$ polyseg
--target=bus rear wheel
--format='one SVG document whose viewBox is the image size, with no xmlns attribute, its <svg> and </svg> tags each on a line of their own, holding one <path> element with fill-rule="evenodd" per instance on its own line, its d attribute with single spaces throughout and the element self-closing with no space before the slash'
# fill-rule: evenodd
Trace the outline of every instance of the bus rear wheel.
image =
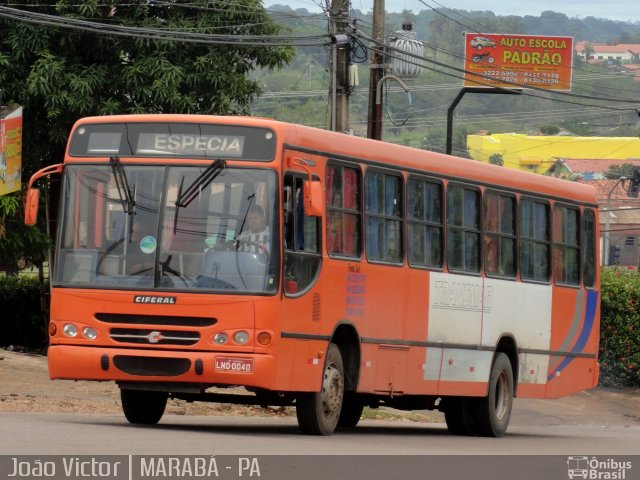
<svg viewBox="0 0 640 480">
<path fill-rule="evenodd" d="M 344 396 L 342 407 L 338 423 L 338 427 L 348 429 L 355 428 L 358 424 L 364 409 L 364 405 L 358 398 L 357 394 L 353 392 L 346 392 Z"/>
<path fill-rule="evenodd" d="M 447 399 L 444 411 L 445 419 L 448 430 L 452 435 L 474 435 L 475 431 L 473 421 L 471 417 L 472 414 L 470 402 L 474 400 L 462 397 L 452 397 Z"/>
<path fill-rule="evenodd" d="M 121 389 L 121 402 L 123 411 L 126 418 L 130 423 L 134 424 L 153 425 L 158 423 L 164 414 L 168 397 L 166 392 L 134 390 Z"/>
<path fill-rule="evenodd" d="M 344 397 L 344 372 L 342 358 L 338 347 L 334 344 L 330 344 L 326 357 L 321 388 L 320 392 L 302 393 L 296 398 L 296 413 L 299 426 L 303 433 L 315 435 L 329 435 L 334 432 L 338 424 Z"/>
<path fill-rule="evenodd" d="M 486 397 L 474 399 L 471 406 L 474 429 L 478 435 L 488 437 L 502 437 L 506 432 L 509 422 L 513 402 L 514 384 L 512 365 L 507 355 L 503 353 L 498 353 L 494 360 L 491 371 L 488 394 Z"/>
</svg>

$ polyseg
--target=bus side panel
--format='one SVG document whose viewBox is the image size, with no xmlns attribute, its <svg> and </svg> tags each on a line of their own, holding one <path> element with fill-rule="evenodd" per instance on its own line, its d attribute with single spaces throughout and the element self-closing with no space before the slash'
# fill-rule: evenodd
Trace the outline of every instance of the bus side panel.
<svg viewBox="0 0 640 480">
<path fill-rule="evenodd" d="M 410 347 L 406 344 L 405 328 L 410 299 L 407 293 L 409 282 L 406 268 L 330 259 L 325 260 L 323 267 L 323 276 L 326 287 L 322 300 L 321 333 L 331 335 L 339 323 L 352 324 L 360 338 L 361 357 L 358 386 L 359 392 L 404 392 L 407 386 L 407 358 Z M 426 318 L 416 315 L 415 321 L 426 325 Z M 422 366 L 422 362 L 412 366 L 418 369 Z M 424 341 L 424 334 L 418 340 Z"/>
<path fill-rule="evenodd" d="M 327 341 L 285 338 L 280 340 L 276 356 L 277 362 L 274 382 L 270 389 L 277 391 L 304 391 L 308 392 L 321 390 L 322 375 L 327 347 Z"/>
<path fill-rule="evenodd" d="M 410 268 L 405 271 L 408 279 L 406 298 L 406 307 L 408 315 L 404 324 L 404 338 L 412 344 L 407 356 L 406 386 L 406 392 L 412 394 L 433 395 L 437 393 L 438 381 L 424 381 L 426 350 L 425 342 L 427 338 L 431 275 L 429 271 Z"/>
<path fill-rule="evenodd" d="M 328 338 L 328 334 L 321 334 L 321 318 L 324 313 L 317 299 L 322 296 L 322 277 L 309 291 L 298 297 L 283 297 L 278 322 L 273 321 L 273 325 L 279 324 L 281 329 L 278 333 L 280 337 L 276 354 L 277 362 L 276 374 L 273 389 L 283 391 L 320 391 L 323 367 L 328 346 L 328 341 L 318 337 Z"/>
<path fill-rule="evenodd" d="M 457 395 L 474 395 L 486 389 L 491 364 L 492 352 L 480 350 L 482 333 L 483 289 L 483 279 L 478 277 L 432 272 L 430 276 L 429 291 L 429 316 L 425 365 L 423 380 L 439 382 L 438 394 Z"/>
<path fill-rule="evenodd" d="M 551 329 L 551 286 L 528 284 L 513 281 L 439 273 L 431 273 L 429 331 L 424 380 L 439 380 L 439 395 L 485 396 L 495 351 L 501 338 L 508 337 L 513 339 L 519 352 L 517 377 L 520 385 L 525 385 L 518 395 L 543 396 L 549 357 Z M 538 387 L 527 389 L 529 385 Z"/>
<path fill-rule="evenodd" d="M 518 370 L 513 372 L 517 377 L 516 394 L 520 397 L 528 396 L 543 397 L 549 361 L 549 353 L 551 341 L 552 315 L 552 286 L 491 278 L 485 278 L 485 303 L 483 313 L 483 336 L 482 345 L 486 347 L 497 346 L 501 338 L 505 336 L 512 337 L 518 350 Z"/>
<path fill-rule="evenodd" d="M 554 290 L 553 303 L 553 313 L 551 350 L 557 354 L 551 356 L 547 376 L 548 385 L 545 396 L 549 398 L 555 398 L 593 387 L 597 384 L 597 357 L 599 325 L 599 312 L 598 291 L 563 287 L 556 286 Z"/>
</svg>

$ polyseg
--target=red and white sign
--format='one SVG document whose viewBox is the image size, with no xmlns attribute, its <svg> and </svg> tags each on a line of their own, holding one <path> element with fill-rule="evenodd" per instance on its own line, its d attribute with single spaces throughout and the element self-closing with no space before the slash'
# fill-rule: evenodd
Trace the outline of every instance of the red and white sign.
<svg viewBox="0 0 640 480">
<path fill-rule="evenodd" d="M 254 366 L 254 361 L 252 358 L 234 357 L 215 357 L 215 370 L 222 371 L 238 373 L 252 373 Z"/>
<path fill-rule="evenodd" d="M 572 82 L 573 37 L 552 37 L 544 36 L 466 33 L 465 44 L 464 87 L 484 87 L 491 88 L 498 87 L 514 89 L 533 87 L 559 91 L 570 91 Z"/>
</svg>

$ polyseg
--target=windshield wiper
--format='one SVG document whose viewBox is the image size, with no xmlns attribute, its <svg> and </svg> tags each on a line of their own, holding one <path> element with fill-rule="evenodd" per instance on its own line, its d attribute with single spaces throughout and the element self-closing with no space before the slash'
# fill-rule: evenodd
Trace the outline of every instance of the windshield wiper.
<svg viewBox="0 0 640 480">
<path fill-rule="evenodd" d="M 199 194 L 199 190 L 206 187 L 212 181 L 223 171 L 226 165 L 225 161 L 221 159 L 216 159 L 183 191 L 182 189 L 184 177 L 180 185 L 176 201 L 175 200 L 174 231 L 174 235 L 176 231 L 179 211 L 180 208 L 188 206 Z"/>
<path fill-rule="evenodd" d="M 225 161 L 221 159 L 216 159 L 196 178 L 186 190 L 179 192 L 175 203 L 176 207 L 186 207 L 198 196 L 199 192 L 198 190 L 205 187 L 223 171 L 225 167 Z"/>
<path fill-rule="evenodd" d="M 135 210 L 135 203 L 127 179 L 126 174 L 118 156 L 112 156 L 110 159 L 110 163 L 113 174 L 120 199 L 125 213 L 132 215 Z"/>
</svg>

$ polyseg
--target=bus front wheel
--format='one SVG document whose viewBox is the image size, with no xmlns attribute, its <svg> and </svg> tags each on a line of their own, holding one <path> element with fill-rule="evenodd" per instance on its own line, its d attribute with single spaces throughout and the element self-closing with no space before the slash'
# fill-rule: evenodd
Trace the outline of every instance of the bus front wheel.
<svg viewBox="0 0 640 480">
<path fill-rule="evenodd" d="M 167 392 L 146 391 L 121 389 L 121 402 L 123 411 L 126 418 L 129 422 L 134 424 L 153 425 L 158 423 L 163 415 L 166 407 L 168 396 Z"/>
<path fill-rule="evenodd" d="M 329 435 L 333 433 L 337 426 L 341 411 L 344 397 L 344 374 L 342 358 L 337 345 L 330 344 L 326 357 L 321 388 L 320 392 L 309 392 L 301 393 L 296 399 L 296 413 L 299 426 L 303 433 L 315 435 Z"/>
<path fill-rule="evenodd" d="M 508 426 L 513 402 L 514 384 L 512 365 L 507 355 L 503 353 L 498 353 L 494 360 L 491 371 L 488 394 L 486 397 L 475 399 L 471 407 L 474 427 L 478 435 L 489 437 L 500 437 L 505 434 Z"/>
</svg>

